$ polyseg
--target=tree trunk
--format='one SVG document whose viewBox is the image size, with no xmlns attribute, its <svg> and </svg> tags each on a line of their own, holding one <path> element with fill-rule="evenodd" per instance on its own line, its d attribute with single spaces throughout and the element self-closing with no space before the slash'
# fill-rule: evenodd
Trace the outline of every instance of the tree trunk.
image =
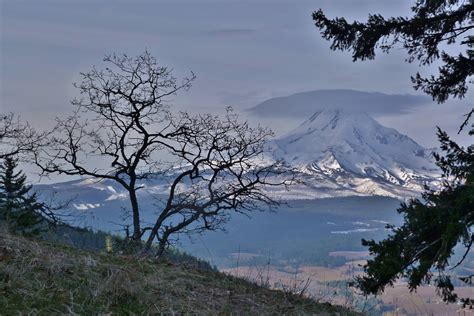
<svg viewBox="0 0 474 316">
<path fill-rule="evenodd" d="M 154 240 L 158 235 L 158 233 L 165 219 L 169 209 L 165 208 L 161 213 L 161 214 L 154 225 L 146 242 L 142 250 L 143 255 L 147 253 L 151 248 L 152 244 Z M 169 236 L 169 233 L 166 235 Z"/>
<path fill-rule="evenodd" d="M 142 255 L 145 255 L 150 249 L 152 245 L 153 241 L 155 238 L 157 234 L 157 229 L 156 231 L 154 227 L 151 231 L 149 236 L 142 250 Z"/>
<path fill-rule="evenodd" d="M 164 233 L 162 237 L 161 237 L 158 245 L 158 249 L 156 253 L 156 258 L 159 258 L 164 254 L 170 233 Z M 142 257 L 143 256 L 147 254 L 151 248 L 153 241 L 157 235 L 157 230 L 153 229 L 150 234 L 141 252 Z"/>
<path fill-rule="evenodd" d="M 141 239 L 140 217 L 139 211 L 138 200 L 136 195 L 136 191 L 134 189 L 130 189 L 129 192 L 133 218 L 133 240 L 138 241 Z"/>
<path fill-rule="evenodd" d="M 164 235 L 161 239 L 159 243 L 158 248 L 156 255 L 156 258 L 161 258 L 165 251 L 168 239 L 168 235 Z"/>
</svg>

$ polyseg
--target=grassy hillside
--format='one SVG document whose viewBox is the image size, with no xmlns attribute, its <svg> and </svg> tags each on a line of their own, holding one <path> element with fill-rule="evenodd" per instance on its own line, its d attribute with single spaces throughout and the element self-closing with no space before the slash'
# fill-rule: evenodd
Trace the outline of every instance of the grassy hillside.
<svg viewBox="0 0 474 316">
<path fill-rule="evenodd" d="M 139 261 L 129 257 L 93 252 L 55 243 L 34 241 L 10 235 L 0 231 L 0 315 L 14 315 L 30 313 L 45 315 L 62 314 L 79 314 L 83 315 L 102 314 L 122 315 L 127 314 L 173 314 L 177 313 L 206 314 L 291 314 L 350 315 L 355 313 L 295 295 L 260 287 L 254 284 L 207 269 L 200 269 L 173 263 L 156 263 L 146 260 Z"/>
</svg>

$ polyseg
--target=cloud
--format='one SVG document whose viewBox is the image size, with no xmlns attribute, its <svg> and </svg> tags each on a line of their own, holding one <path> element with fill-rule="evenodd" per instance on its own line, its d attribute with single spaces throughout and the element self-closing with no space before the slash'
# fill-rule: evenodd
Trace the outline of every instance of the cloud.
<svg viewBox="0 0 474 316">
<path fill-rule="evenodd" d="M 258 31 L 255 29 L 235 28 L 220 28 L 222 29 L 218 29 L 206 31 L 205 30 L 204 34 L 215 37 L 222 37 L 249 36 L 254 34 Z"/>
<path fill-rule="evenodd" d="M 251 90 L 249 91 L 223 91 L 218 93 L 217 95 L 219 98 L 220 103 L 225 104 L 223 105 L 230 106 L 240 108 L 248 108 L 249 105 L 256 104 L 260 100 L 271 97 L 267 94 L 260 90 Z"/>
<path fill-rule="evenodd" d="M 308 117 L 318 110 L 335 108 L 350 111 L 365 112 L 374 116 L 385 115 L 394 115 L 407 113 L 414 108 L 433 103 L 428 96 L 405 94 L 390 94 L 343 89 L 336 89 L 334 90 L 318 90 L 293 94 L 293 95 L 269 99 L 248 110 L 253 114 L 262 117 L 275 117 L 300 118 L 304 119 Z"/>
</svg>

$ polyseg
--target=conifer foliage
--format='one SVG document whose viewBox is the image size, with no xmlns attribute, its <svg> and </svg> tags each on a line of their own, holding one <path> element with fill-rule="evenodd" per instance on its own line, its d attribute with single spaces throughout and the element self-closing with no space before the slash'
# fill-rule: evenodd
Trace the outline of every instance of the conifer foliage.
<svg viewBox="0 0 474 316">
<path fill-rule="evenodd" d="M 459 300 L 469 305 L 474 305 L 474 298 L 460 298 L 455 292 L 451 270 L 462 264 L 471 251 L 474 241 L 474 233 L 472 229 L 474 225 L 474 146 L 463 148 L 451 140 L 447 134 L 439 129 L 438 136 L 444 156 L 436 155 L 437 165 L 442 169 L 444 182 L 442 190 L 438 191 L 427 190 L 420 199 L 411 200 L 408 204 L 403 203 L 397 212 L 404 215 L 404 224 L 400 227 L 388 226 L 392 233 L 388 238 L 379 242 L 372 240 L 363 240 L 363 245 L 368 246 L 370 253 L 375 256 L 364 266 L 366 274 L 357 278 L 357 284 L 365 294 L 378 294 L 387 285 L 392 285 L 397 278 L 402 277 L 407 279 L 409 287 L 413 290 L 423 283 L 434 281 L 439 295 L 447 302 L 455 302 Z M 463 252 L 460 259 L 453 260 L 454 248 L 459 244 L 463 246 Z M 472 284 L 474 280 L 474 274 L 458 277 L 463 283 Z"/>
<path fill-rule="evenodd" d="M 38 202 L 37 194 L 31 192 L 31 185 L 26 185 L 26 175 L 21 171 L 17 171 L 18 163 L 13 157 L 8 157 L 4 159 L 3 163 L 0 167 L 0 221 L 6 222 L 8 229 L 12 232 L 28 236 L 38 235 L 44 228 L 45 219 L 42 215 L 46 207 L 45 203 Z"/>
<path fill-rule="evenodd" d="M 366 274 L 356 278 L 355 284 L 366 294 L 377 294 L 400 278 L 406 278 L 410 289 L 414 290 L 421 284 L 433 281 L 437 288 L 439 294 L 445 301 L 452 302 L 460 301 L 474 306 L 473 298 L 460 298 L 455 292 L 452 271 L 467 259 L 474 243 L 474 144 L 464 148 L 455 142 L 443 131 L 438 128 L 438 136 L 443 154 L 434 156 L 443 173 L 443 182 L 440 190 L 434 191 L 427 188 L 421 199 L 415 199 L 401 205 L 398 212 L 404 216 L 404 224 L 400 227 L 388 226 L 392 233 L 384 240 L 377 242 L 373 240 L 363 240 L 363 245 L 368 246 L 373 259 L 369 260 L 364 267 Z M 328 19 L 321 9 L 312 13 L 315 24 L 321 31 L 323 38 L 332 41 L 331 49 L 336 50 L 351 51 L 354 61 L 375 58 L 377 47 L 386 53 L 399 44 L 408 51 L 409 63 L 417 60 L 423 65 L 428 65 L 439 59 L 442 63 L 437 76 L 423 77 L 418 73 L 412 79 L 414 87 L 432 96 L 440 104 L 451 98 L 464 98 L 474 75 L 474 2 L 470 0 L 416 0 L 412 8 L 414 15 L 410 17 L 396 17 L 386 18 L 377 14 L 370 14 L 367 23 L 357 22 L 349 23 L 343 18 Z M 459 132 L 468 127 L 474 114 L 474 109 L 467 114 Z M 462 282 L 473 285 L 474 274 L 457 276 Z M 457 54 L 447 53 L 447 44 L 457 48 L 461 53 Z M 456 246 L 462 246 L 463 252 L 460 258 L 454 259 Z M 474 125 L 471 125 L 470 136 L 474 135 Z"/>
<path fill-rule="evenodd" d="M 370 14 L 366 23 L 356 21 L 352 23 L 343 18 L 328 19 L 321 9 L 313 13 L 313 19 L 316 25 L 321 31 L 323 38 L 332 41 L 331 49 L 336 50 L 351 51 L 354 61 L 361 60 L 374 59 L 377 47 L 385 53 L 400 45 L 408 51 L 408 62 L 419 61 L 421 65 L 428 65 L 441 58 L 442 63 L 438 76 L 424 77 L 418 73 L 412 78 L 415 89 L 420 90 L 432 96 L 437 102 L 442 103 L 450 97 L 463 98 L 468 90 L 468 84 L 474 74 L 474 2 L 470 0 L 417 0 L 412 8 L 414 15 L 410 17 L 397 17 L 385 18 L 379 14 Z M 447 45 L 457 47 L 453 50 L 465 51 L 458 54 L 448 53 Z"/>
</svg>

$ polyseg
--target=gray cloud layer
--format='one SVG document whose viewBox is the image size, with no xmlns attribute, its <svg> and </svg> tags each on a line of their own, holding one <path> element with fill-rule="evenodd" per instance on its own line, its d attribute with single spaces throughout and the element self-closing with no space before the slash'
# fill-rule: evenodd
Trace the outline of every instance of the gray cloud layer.
<svg viewBox="0 0 474 316">
<path fill-rule="evenodd" d="M 367 92 L 351 90 L 334 89 L 336 90 L 319 90 L 294 94 L 289 96 L 269 99 L 250 109 L 250 112 L 261 117 L 289 117 L 305 119 L 311 115 L 316 111 L 323 109 L 342 109 L 348 111 L 365 112 L 372 115 L 397 114 L 403 114 L 412 110 L 417 107 L 431 103 L 431 99 L 427 96 L 423 96 L 392 94 L 386 94 L 375 92 Z"/>
<path fill-rule="evenodd" d="M 413 93 L 409 76 L 417 71 L 417 65 L 404 63 L 406 55 L 402 50 L 394 50 L 390 55 L 380 54 L 375 61 L 352 63 L 349 54 L 329 51 L 329 43 L 321 39 L 311 20 L 311 12 L 321 7 L 331 16 L 346 16 L 350 19 L 365 19 L 369 12 L 391 15 L 407 15 L 412 1 L 372 0 L 292 0 L 280 1 L 276 0 L 152 1 L 2 1 L 0 13 L 1 45 L 0 76 L 0 103 L 2 111 L 15 111 L 39 126 L 49 126 L 54 116 L 71 112 L 69 101 L 77 94 L 72 85 L 81 71 L 87 71 L 94 64 L 99 66 L 104 54 L 115 52 L 136 55 L 148 48 L 164 65 L 173 67 L 177 76 L 183 76 L 192 70 L 199 76 L 190 92 L 175 98 L 176 107 L 200 111 L 215 111 L 229 105 L 242 109 L 251 107 L 272 97 L 289 95 L 299 91 L 309 91 L 321 89 L 351 89 L 397 94 Z M 428 126 L 447 123 L 433 113 L 417 124 Z M 416 136 L 419 142 L 432 144 L 435 138 L 429 134 Z M 413 124 L 393 120 L 398 128 L 405 128 L 404 124 Z"/>
</svg>

